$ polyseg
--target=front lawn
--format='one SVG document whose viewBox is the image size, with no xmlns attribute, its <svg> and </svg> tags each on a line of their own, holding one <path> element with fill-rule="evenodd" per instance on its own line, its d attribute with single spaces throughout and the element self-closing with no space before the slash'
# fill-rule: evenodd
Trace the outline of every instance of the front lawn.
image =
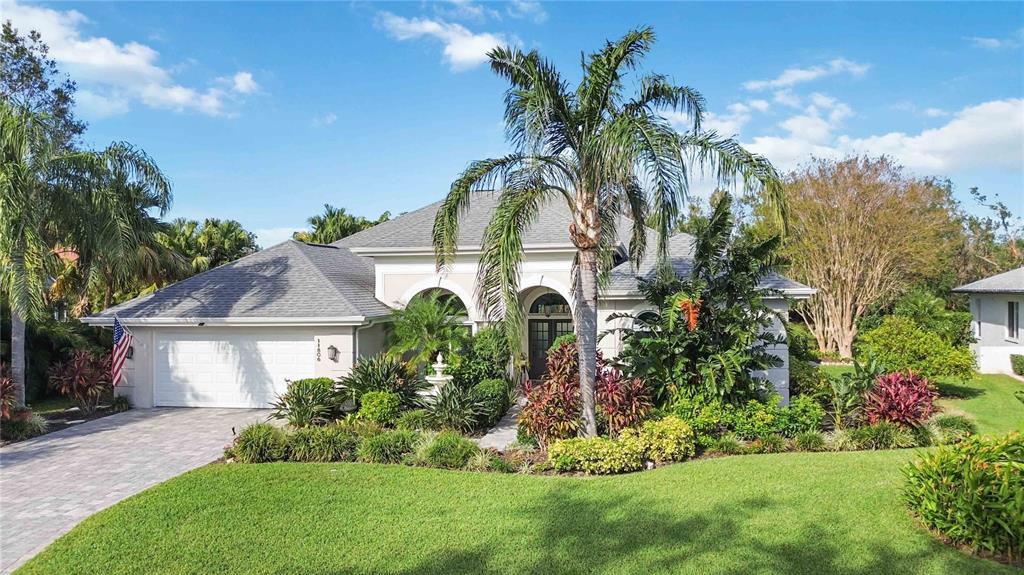
<svg viewBox="0 0 1024 575">
<path fill-rule="evenodd" d="M 1024 404 L 1014 396 L 1015 391 L 1024 390 L 1024 384 L 1008 375 L 986 374 L 977 376 L 967 385 L 939 383 L 940 394 L 944 397 L 938 402 L 947 413 L 962 413 L 972 418 L 977 425 L 980 433 L 1004 433 L 1010 430 L 1024 431 Z"/>
<path fill-rule="evenodd" d="M 914 455 L 911 451 L 746 456 L 704 460 L 631 475 L 593 478 L 504 475 L 363 464 L 312 464 L 212 465 L 177 478 L 90 518 L 25 566 L 19 573 L 559 573 L 928 573 L 1013 573 L 1013 569 L 950 549 L 916 526 L 899 499 L 900 466 Z"/>
<path fill-rule="evenodd" d="M 19 573 L 584 573 L 809 573 L 977 574 L 1020 573 L 1009 567 L 969 556 L 945 545 L 916 524 L 899 497 L 904 480 L 899 468 L 915 456 L 915 450 L 829 453 L 793 453 L 705 459 L 629 475 L 588 478 L 477 473 L 366 464 L 308 464 L 212 465 L 176 478 L 91 517 L 26 565 Z M 960 391 L 961 400 L 943 400 L 948 409 L 968 413 L 986 433 L 1021 428 L 1024 406 L 1012 396 L 1012 378 L 982 375 Z"/>
</svg>

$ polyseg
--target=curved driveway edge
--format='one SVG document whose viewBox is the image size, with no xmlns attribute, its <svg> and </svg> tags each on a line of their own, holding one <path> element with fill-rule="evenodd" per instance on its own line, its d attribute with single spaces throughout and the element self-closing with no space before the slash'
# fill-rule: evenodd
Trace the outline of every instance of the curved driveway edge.
<svg viewBox="0 0 1024 575">
<path fill-rule="evenodd" d="M 142 490 L 217 459 L 232 436 L 232 429 L 267 417 L 269 410 L 196 408 L 160 408 L 133 410 L 91 421 L 46 435 L 0 448 L 0 573 L 10 573 L 86 517 Z"/>
</svg>

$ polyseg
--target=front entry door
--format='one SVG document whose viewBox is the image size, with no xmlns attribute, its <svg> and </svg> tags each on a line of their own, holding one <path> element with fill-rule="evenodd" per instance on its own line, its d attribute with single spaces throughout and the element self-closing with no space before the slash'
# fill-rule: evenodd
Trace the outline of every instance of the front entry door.
<svg viewBox="0 0 1024 575">
<path fill-rule="evenodd" d="M 556 338 L 562 335 L 573 333 L 573 324 L 571 319 L 529 319 L 528 327 L 529 375 L 531 379 L 540 379 L 546 371 L 546 353 Z"/>
</svg>

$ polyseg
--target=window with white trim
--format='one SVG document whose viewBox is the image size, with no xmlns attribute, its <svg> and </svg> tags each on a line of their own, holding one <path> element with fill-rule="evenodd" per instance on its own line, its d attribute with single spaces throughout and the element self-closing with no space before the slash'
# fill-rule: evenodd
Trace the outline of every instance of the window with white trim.
<svg viewBox="0 0 1024 575">
<path fill-rule="evenodd" d="M 1015 341 L 1019 340 L 1020 322 L 1020 301 L 1007 301 L 1006 335 L 1007 339 Z"/>
</svg>

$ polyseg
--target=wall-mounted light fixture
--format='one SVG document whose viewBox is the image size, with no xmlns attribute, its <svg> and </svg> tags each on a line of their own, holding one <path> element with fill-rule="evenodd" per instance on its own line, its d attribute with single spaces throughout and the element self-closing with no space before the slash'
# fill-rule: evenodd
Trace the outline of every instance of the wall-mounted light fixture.
<svg viewBox="0 0 1024 575">
<path fill-rule="evenodd" d="M 334 346 L 332 345 L 328 347 L 328 358 L 332 361 L 337 362 L 338 360 L 339 350 Z"/>
<path fill-rule="evenodd" d="M 134 354 L 134 348 L 133 346 L 129 346 L 126 353 L 125 357 L 128 359 L 132 359 Z"/>
</svg>

